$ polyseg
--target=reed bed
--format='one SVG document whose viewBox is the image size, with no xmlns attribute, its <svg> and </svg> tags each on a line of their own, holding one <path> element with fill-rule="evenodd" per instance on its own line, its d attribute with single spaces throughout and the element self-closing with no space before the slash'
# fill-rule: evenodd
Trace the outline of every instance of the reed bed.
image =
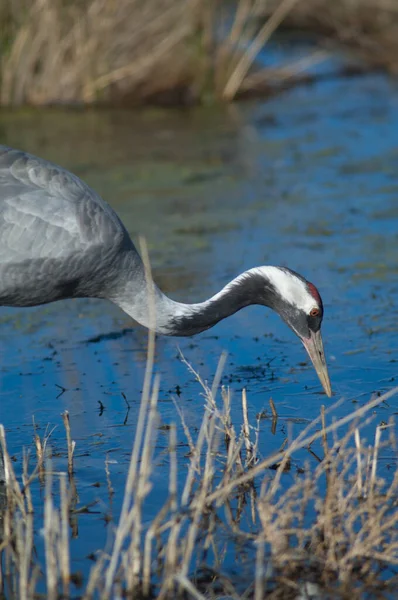
<svg viewBox="0 0 398 600">
<path fill-rule="evenodd" d="M 217 0 L 87 0 L 3 0 L 0 4 L 0 106 L 86 105 L 103 104 L 132 106 L 145 103 L 181 104 L 206 103 L 219 100 L 227 102 L 249 94 L 269 94 L 280 88 L 305 80 L 308 67 L 327 58 L 335 48 L 347 48 L 361 60 L 361 68 L 384 68 L 394 74 L 398 72 L 398 9 L 395 0 L 241 0 L 228 2 Z M 256 59 L 276 30 L 285 27 L 316 34 L 321 43 L 319 49 L 296 61 L 292 60 L 289 64 L 261 67 Z"/>
<path fill-rule="evenodd" d="M 345 49 L 360 60 L 361 68 L 365 71 L 370 68 L 385 69 L 393 75 L 398 75 L 398 3 L 394 0 L 335 0 L 331 2 L 327 0 L 301 0 L 294 5 L 284 21 L 284 26 L 296 30 L 306 31 L 316 35 L 322 40 L 322 45 L 329 50 Z M 267 20 L 273 12 L 278 4 L 278 0 L 260 0 L 257 4 L 258 15 L 262 18 Z"/>
<path fill-rule="evenodd" d="M 371 410 L 392 394 L 379 397 L 340 420 L 332 420 L 333 408 L 324 412 L 277 454 L 262 459 L 258 453 L 258 423 L 252 427 L 248 420 L 246 394 L 242 394 L 242 425 L 237 429 L 230 419 L 230 391 L 219 386 L 224 357 L 211 387 L 188 365 L 199 381 L 204 397 L 204 414 L 200 432 L 191 432 L 185 423 L 183 408 L 175 404 L 190 454 L 183 464 L 177 460 L 177 427 L 172 424 L 169 429 L 169 492 L 167 500 L 149 525 L 144 518 L 146 497 L 156 488 L 157 467 L 156 440 L 160 418 L 157 406 L 159 379 L 152 374 L 153 341 L 121 511 L 110 548 L 100 552 L 82 591 L 74 589 L 74 575 L 71 571 L 70 540 L 78 511 L 74 478 L 74 444 L 68 416 L 63 414 L 68 452 L 68 473 L 55 472 L 51 461 L 51 444 L 48 439 L 36 444 L 39 449 L 37 463 L 33 469 L 26 453 L 21 480 L 16 475 L 8 452 L 4 428 L 0 426 L 0 441 L 4 457 L 6 485 L 3 491 L 0 525 L 0 589 L 6 598 L 29 600 L 40 597 L 37 591 L 45 586 L 47 599 L 180 598 L 288 599 L 319 598 L 341 598 L 386 597 L 397 589 L 398 541 L 398 476 L 393 422 L 375 426 L 375 437 L 372 443 L 363 439 L 360 429 L 372 419 Z M 252 560 L 240 563 L 241 575 L 229 573 L 222 562 L 226 545 L 239 556 L 243 547 Z M 292 466 L 296 453 L 303 449 L 313 452 L 318 465 L 302 464 L 287 487 L 284 475 Z M 395 471 L 388 482 L 379 476 L 381 454 L 389 447 Z M 45 491 L 44 515 L 34 513 L 32 496 L 39 479 Z M 38 556 L 35 547 L 40 530 L 44 537 L 44 558 Z M 313 448 L 319 440 L 323 455 L 318 457 Z"/>
<path fill-rule="evenodd" d="M 241 0 L 228 2 L 217 0 L 87 0 L 3 0 L 0 4 L 0 106 L 88 105 L 99 104 L 132 106 L 145 103 L 180 104 L 205 103 L 217 101 L 229 102 L 238 97 L 254 94 L 266 94 L 307 79 L 308 68 L 328 57 L 335 48 L 347 48 L 360 59 L 361 68 L 384 68 L 395 74 L 398 70 L 398 8 L 395 0 Z M 275 32 L 284 27 L 316 34 L 321 43 L 319 49 L 300 59 L 286 64 L 261 67 L 256 59 Z"/>
<path fill-rule="evenodd" d="M 253 80 L 253 66 L 260 51 L 299 0 L 281 0 L 263 24 L 256 19 L 257 0 L 240 0 L 232 2 L 197 0 L 92 0 L 2 0 L 0 7 L 0 104 L 6 106 L 62 104 L 66 105 L 117 104 L 131 105 L 153 102 L 179 104 L 204 103 L 218 99 L 229 102 L 238 95 L 262 84 L 280 82 L 307 68 L 305 60 L 289 68 L 267 70 L 256 68 Z M 313 60 L 321 60 L 323 56 L 316 56 Z"/>
</svg>

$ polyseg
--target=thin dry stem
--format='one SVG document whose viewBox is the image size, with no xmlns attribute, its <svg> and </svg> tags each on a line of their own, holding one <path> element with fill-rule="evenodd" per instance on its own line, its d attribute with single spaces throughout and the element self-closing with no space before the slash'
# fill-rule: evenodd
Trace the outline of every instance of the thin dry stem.
<svg viewBox="0 0 398 600">
<path fill-rule="evenodd" d="M 73 474 L 73 458 L 75 447 L 75 442 L 72 440 L 71 435 L 69 412 L 66 410 L 62 413 L 62 417 L 66 433 L 67 441 L 68 463 L 68 472 L 71 477 Z"/>
<path fill-rule="evenodd" d="M 273 418 L 276 422 L 278 418 L 278 414 L 276 409 L 275 404 L 272 398 L 273 397 L 270 397 L 269 402 Z"/>
<path fill-rule="evenodd" d="M 251 466 L 254 460 L 253 453 L 253 445 L 250 438 L 250 433 L 248 413 L 247 402 L 246 390 L 244 388 L 242 391 L 242 403 L 243 421 L 243 425 L 242 429 L 246 448 L 246 456 L 247 466 Z"/>
<path fill-rule="evenodd" d="M 273 12 L 253 40 L 246 51 L 240 59 L 224 88 L 222 95 L 224 99 L 230 101 L 236 96 L 237 92 L 261 48 L 265 45 L 273 33 L 299 0 L 281 0 Z"/>
<path fill-rule="evenodd" d="M 58 583 L 57 578 L 57 571 L 56 556 L 54 551 L 55 539 L 59 529 L 59 522 L 54 508 L 52 496 L 52 483 L 53 479 L 52 466 L 52 462 L 49 457 L 46 461 L 46 482 L 45 493 L 44 526 L 45 553 L 46 559 L 47 596 L 48 600 L 56 600 Z"/>
<path fill-rule="evenodd" d="M 66 477 L 64 473 L 60 473 L 60 505 L 61 509 L 60 516 L 61 526 L 59 544 L 59 565 L 61 576 L 63 594 L 65 598 L 69 597 L 70 570 L 68 523 L 69 511 Z"/>
</svg>

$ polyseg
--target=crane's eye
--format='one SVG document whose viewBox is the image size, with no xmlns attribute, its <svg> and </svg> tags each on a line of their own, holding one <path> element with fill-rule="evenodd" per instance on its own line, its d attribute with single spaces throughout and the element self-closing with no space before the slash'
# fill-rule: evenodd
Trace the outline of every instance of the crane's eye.
<svg viewBox="0 0 398 600">
<path fill-rule="evenodd" d="M 320 314 L 320 310 L 318 308 L 314 308 L 312 309 L 311 309 L 310 313 L 309 313 L 311 317 L 318 317 Z"/>
</svg>

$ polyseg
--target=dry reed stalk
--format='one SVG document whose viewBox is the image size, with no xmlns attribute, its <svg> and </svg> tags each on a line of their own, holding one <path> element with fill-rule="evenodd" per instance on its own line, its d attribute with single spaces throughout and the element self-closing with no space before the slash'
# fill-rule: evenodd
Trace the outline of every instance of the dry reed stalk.
<svg viewBox="0 0 398 600">
<path fill-rule="evenodd" d="M 259 52 L 267 42 L 271 36 L 293 8 L 297 4 L 298 0 L 281 0 L 258 33 L 254 38 L 247 49 L 240 58 L 237 63 L 224 88 L 222 95 L 223 99 L 229 101 L 233 100 L 237 93 L 254 60 Z"/>
<path fill-rule="evenodd" d="M 13 470 L 10 456 L 8 452 L 4 427 L 1 423 L 0 425 L 0 447 L 3 459 L 5 479 L 6 496 L 7 506 L 17 507 L 24 517 L 26 513 L 24 499 L 21 488 Z"/>
<path fill-rule="evenodd" d="M 59 566 L 62 584 L 62 591 L 64 598 L 69 598 L 70 572 L 69 540 L 68 529 L 69 506 L 67 489 L 66 476 L 64 473 L 60 473 L 60 524 L 59 553 Z"/>
<path fill-rule="evenodd" d="M 35 432 L 34 438 L 36 450 L 37 464 L 39 475 L 39 476 L 43 482 L 44 480 L 44 475 L 45 471 L 44 462 L 44 458 L 45 458 L 43 446 L 40 436 L 36 433 Z"/>
<path fill-rule="evenodd" d="M 57 570 L 56 555 L 54 551 L 55 543 L 55 537 L 58 533 L 59 525 L 56 513 L 54 508 L 52 496 L 52 485 L 53 481 L 52 462 L 51 458 L 47 458 L 46 463 L 45 495 L 44 518 L 44 532 L 45 548 L 46 570 L 46 580 L 47 596 L 48 600 L 56 600 L 58 583 L 57 578 Z"/>
<path fill-rule="evenodd" d="M 176 455 L 177 438 L 176 425 L 173 423 L 170 428 L 169 441 L 170 468 L 169 483 L 169 496 L 171 503 L 170 507 L 172 512 L 175 512 L 177 509 L 177 453 Z"/>
<path fill-rule="evenodd" d="M 19 532 L 16 537 L 17 551 L 20 563 L 19 572 L 19 595 L 22 600 L 29 600 L 30 569 L 32 560 L 32 554 L 34 545 L 33 516 L 33 506 L 30 487 L 32 479 L 28 474 L 28 454 L 24 451 L 23 464 L 23 473 L 22 477 L 23 485 L 23 493 L 26 501 L 27 513 L 24 518 L 20 518 L 17 523 L 17 527 L 19 527 Z"/>
<path fill-rule="evenodd" d="M 227 360 L 228 355 L 226 351 L 222 351 L 217 366 L 216 372 L 214 376 L 212 386 L 208 393 L 210 398 L 215 405 L 218 391 L 220 387 L 220 384 L 225 365 Z"/>
<path fill-rule="evenodd" d="M 23 489 L 23 493 L 25 498 L 27 510 L 28 513 L 33 513 L 33 505 L 32 498 L 31 489 L 30 485 L 34 479 L 35 473 L 30 476 L 28 472 L 29 462 L 29 453 L 24 450 L 23 455 L 23 470 L 22 477 Z"/>
<path fill-rule="evenodd" d="M 372 464 L 370 482 L 370 493 L 374 493 L 376 482 L 377 465 L 381 434 L 381 430 L 380 426 L 376 426 L 375 441 L 373 451 Z"/>
<path fill-rule="evenodd" d="M 272 416 L 273 420 L 277 421 L 278 419 L 278 414 L 273 400 L 272 397 L 270 397 L 269 402 L 272 414 Z"/>
<path fill-rule="evenodd" d="M 322 440 L 325 458 L 328 454 L 328 442 L 326 430 L 326 424 L 325 407 L 323 404 L 321 407 L 321 416 L 322 436 Z"/>
<path fill-rule="evenodd" d="M 169 79 L 183 77 L 189 65 L 189 53 L 183 62 L 179 48 L 193 32 L 193 10 L 181 0 L 154 0 L 143 3 L 139 0 L 122 0 L 116 4 L 110 0 L 88 0 L 82 3 L 75 1 L 66 4 L 60 0 L 36 0 L 31 4 L 27 3 L 24 18 L 17 29 L 10 50 L 3 58 L 1 100 L 2 104 L 39 104 L 75 102 L 91 103 L 104 95 L 134 93 L 139 97 L 146 86 L 148 94 L 159 92 L 165 85 L 164 69 L 168 65 Z"/>
<path fill-rule="evenodd" d="M 216 419 L 212 418 L 207 420 L 206 434 L 207 450 L 205 460 L 205 465 L 202 474 L 199 491 L 195 499 L 194 510 L 185 540 L 181 569 L 181 575 L 187 576 L 191 561 L 192 555 L 201 517 L 206 511 L 207 499 L 208 493 L 214 477 L 214 462 L 213 457 L 216 429 Z"/>
<path fill-rule="evenodd" d="M 256 550 L 256 566 L 255 570 L 254 593 L 254 600 L 263 600 L 265 596 L 264 593 L 264 574 L 265 552 L 265 542 L 263 536 L 259 536 L 256 542 L 257 547 Z"/>
<path fill-rule="evenodd" d="M 215 383 L 220 381 L 222 370 L 225 364 L 226 358 L 226 354 L 222 352 L 217 368 L 214 380 L 211 388 L 204 382 L 197 371 L 196 372 L 180 352 L 182 362 L 186 365 L 188 369 L 195 377 L 203 389 L 206 401 L 206 416 L 203 418 L 196 445 L 192 454 L 189 469 L 181 499 L 182 506 L 186 505 L 192 490 L 195 479 L 195 473 L 200 474 L 200 458 L 205 440 L 208 443 L 209 428 L 208 419 L 212 419 L 213 412 L 218 418 L 221 414 L 217 407 L 214 395 Z M 230 429 L 231 425 L 229 411 L 226 416 L 223 413 L 222 420 L 227 437 L 233 435 Z"/>
<path fill-rule="evenodd" d="M 178 415 L 185 435 L 189 446 L 190 452 L 192 455 L 195 451 L 195 446 L 189 429 L 186 422 L 182 409 L 173 397 L 173 403 Z"/>
<path fill-rule="evenodd" d="M 226 429 L 225 442 L 228 450 L 229 436 L 229 430 L 233 429 L 231 417 L 231 407 L 230 390 L 223 386 L 221 389 L 221 394 L 223 401 L 223 412 L 225 416 Z"/>
<path fill-rule="evenodd" d="M 273 436 L 274 434 L 275 436 L 278 419 L 278 415 L 274 402 L 272 398 L 271 399 L 270 397 L 269 402 L 271 409 L 272 415 L 271 432 Z"/>
<path fill-rule="evenodd" d="M 172 424 L 170 430 L 170 443 L 169 447 L 170 455 L 169 497 L 166 503 L 159 512 L 149 527 L 145 537 L 143 567 L 142 588 L 144 596 L 148 596 L 150 591 L 151 583 L 152 541 L 159 532 L 160 528 L 170 510 L 173 518 L 176 514 L 177 510 L 177 467 L 176 444 L 176 426 Z M 177 532 L 176 528 L 171 527 L 170 534 L 170 548 L 176 547 L 175 545 L 177 536 L 175 535 Z M 169 566 L 171 564 L 175 565 L 177 561 L 176 555 L 170 556 L 170 553 L 167 558 Z"/>
<path fill-rule="evenodd" d="M 248 467 L 252 464 L 253 460 L 253 447 L 250 438 L 249 420 L 248 416 L 247 401 L 246 391 L 244 388 L 242 391 L 242 401 L 243 423 L 242 429 L 243 431 L 243 437 L 245 442 L 246 450 L 246 466 Z"/>
<path fill-rule="evenodd" d="M 158 429 L 159 420 L 159 415 L 156 409 L 159 389 L 159 378 L 157 375 L 154 381 L 152 394 L 149 409 L 141 459 L 139 475 L 136 489 L 134 493 L 134 505 L 131 510 L 131 520 L 134 524 L 131 540 L 128 550 L 128 558 L 130 565 L 128 572 L 127 583 L 127 590 L 132 593 L 140 587 L 140 576 L 142 572 L 141 555 L 140 548 L 143 528 L 142 521 L 142 511 L 143 503 L 151 488 L 150 478 L 152 474 L 153 455 L 156 439 L 156 433 Z"/>
<path fill-rule="evenodd" d="M 230 417 L 230 405 L 231 401 L 230 394 L 228 393 L 224 395 L 224 406 L 225 440 L 227 457 L 221 485 L 225 484 L 234 474 L 235 468 L 239 474 L 244 472 L 244 467 L 241 455 L 241 451 L 243 443 L 243 439 L 238 439 Z"/>
<path fill-rule="evenodd" d="M 73 476 L 73 459 L 75 447 L 75 441 L 72 440 L 71 433 L 69 413 L 66 409 L 62 414 L 62 417 L 66 433 L 67 441 L 68 466 L 68 472 L 69 476 Z"/>
<path fill-rule="evenodd" d="M 44 484 L 45 474 L 45 461 L 47 457 L 47 446 L 50 438 L 55 428 L 55 427 L 50 430 L 49 431 L 47 426 L 42 440 L 37 432 L 37 427 L 35 422 L 33 418 L 34 435 L 34 439 L 36 450 L 37 464 L 37 468 L 40 481 Z"/>
<path fill-rule="evenodd" d="M 207 412 L 203 419 L 195 452 L 191 455 L 189 467 L 180 505 L 188 504 L 189 497 L 189 507 L 192 511 L 191 519 L 175 514 L 171 527 L 168 541 L 165 550 L 165 568 L 164 579 L 159 592 L 159 600 L 166 598 L 174 593 L 174 584 L 177 580 L 175 574 L 180 573 L 184 580 L 187 576 L 196 538 L 200 518 L 203 513 L 206 493 L 206 487 L 209 481 L 212 459 L 209 445 L 206 455 L 204 472 L 199 471 L 201 477 L 199 485 L 199 492 L 191 496 L 194 482 L 200 466 L 201 449 L 205 441 L 213 440 L 215 421 Z M 177 543 L 184 523 L 188 523 L 188 530 L 185 536 L 184 540 L 180 540 L 181 554 L 177 550 Z"/>
<path fill-rule="evenodd" d="M 257 2 L 256 0 L 240 0 L 237 5 L 233 21 L 229 32 L 218 46 L 215 59 L 215 88 L 218 96 L 222 99 L 226 84 L 243 55 L 247 46 L 251 43 L 256 34 L 256 22 L 254 18 Z"/>
<path fill-rule="evenodd" d="M 286 90 L 286 86 L 291 86 L 295 83 L 310 82 L 316 79 L 315 75 L 308 74 L 310 68 L 325 61 L 332 56 L 332 50 L 317 50 L 300 59 L 289 61 L 287 65 L 277 66 L 275 68 L 257 69 L 248 73 L 242 82 L 238 92 L 240 96 L 250 95 L 254 96 L 268 93 L 281 88 Z"/>
<path fill-rule="evenodd" d="M 174 576 L 175 581 L 179 584 L 181 588 L 188 592 L 194 600 L 206 600 L 206 597 L 199 592 L 193 585 L 189 579 L 185 576 L 181 574 L 178 574 Z"/>
<path fill-rule="evenodd" d="M 230 423 L 230 417 L 218 409 L 216 398 L 221 379 L 222 374 L 227 357 L 227 355 L 224 351 L 220 356 L 213 382 L 211 387 L 204 381 L 200 375 L 185 358 L 180 351 L 181 362 L 186 366 L 188 370 L 195 378 L 203 389 L 204 395 L 206 402 L 205 408 L 210 414 L 214 413 L 221 421 L 224 429 L 228 436 L 228 430 Z"/>
<path fill-rule="evenodd" d="M 108 490 L 109 506 L 110 514 L 112 514 L 112 510 L 113 498 L 115 491 L 112 485 L 111 477 L 110 473 L 109 464 L 109 458 L 108 453 L 105 460 L 105 470 L 107 485 Z"/>
<path fill-rule="evenodd" d="M 202 449 L 205 441 L 205 435 L 208 415 L 206 413 L 203 419 L 199 432 L 195 449 L 193 453 L 191 454 L 189 467 L 181 499 L 181 503 L 182 507 L 187 506 L 189 502 L 196 476 L 200 474 L 200 461 Z"/>
<path fill-rule="evenodd" d="M 357 489 L 359 497 L 361 497 L 363 493 L 362 467 L 362 451 L 360 435 L 359 429 L 355 428 L 354 438 L 355 440 L 356 449 L 357 469 Z"/>
</svg>

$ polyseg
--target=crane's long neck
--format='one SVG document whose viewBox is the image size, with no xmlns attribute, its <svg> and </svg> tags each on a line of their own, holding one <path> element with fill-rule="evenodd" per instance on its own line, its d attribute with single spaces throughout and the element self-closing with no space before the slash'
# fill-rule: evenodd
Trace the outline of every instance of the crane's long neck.
<svg viewBox="0 0 398 600">
<path fill-rule="evenodd" d="M 179 336 L 190 336 L 205 330 L 211 327 L 221 320 L 235 313 L 244 307 L 253 304 L 264 304 L 272 307 L 275 294 L 275 289 L 271 281 L 267 282 L 263 271 L 267 268 L 263 266 L 261 274 L 258 269 L 252 269 L 240 275 L 228 284 L 217 294 L 204 302 L 193 304 L 187 304 L 176 302 L 169 298 L 154 285 L 151 302 L 149 299 L 148 290 L 143 273 L 136 273 L 131 281 L 127 283 L 122 293 L 113 299 L 123 310 L 141 324 L 149 328 L 154 328 L 158 333 Z M 151 320 L 150 301 L 155 309 L 155 327 Z"/>
</svg>

